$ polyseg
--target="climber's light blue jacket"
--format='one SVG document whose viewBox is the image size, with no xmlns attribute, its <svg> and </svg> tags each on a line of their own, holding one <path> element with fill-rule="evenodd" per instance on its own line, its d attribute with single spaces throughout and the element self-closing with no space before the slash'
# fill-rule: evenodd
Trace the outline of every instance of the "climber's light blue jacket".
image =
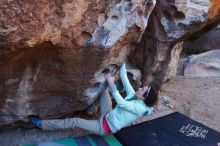
<svg viewBox="0 0 220 146">
<path fill-rule="evenodd" d="M 143 100 L 139 99 L 136 98 L 136 99 L 129 101 L 125 101 L 127 100 L 134 97 L 135 96 L 135 92 L 129 81 L 127 76 L 127 72 L 125 66 L 125 64 L 123 64 L 120 69 L 120 77 L 122 81 L 122 83 L 126 92 L 127 96 L 123 99 L 116 87 L 114 83 L 109 84 L 112 94 L 117 104 L 115 108 L 113 110 L 106 114 L 106 118 L 109 126 L 112 132 L 114 133 L 121 129 L 121 128 L 125 127 L 129 125 L 137 119 L 146 113 L 149 115 L 150 114 L 153 112 L 153 108 L 146 106 L 146 105 Z"/>
</svg>

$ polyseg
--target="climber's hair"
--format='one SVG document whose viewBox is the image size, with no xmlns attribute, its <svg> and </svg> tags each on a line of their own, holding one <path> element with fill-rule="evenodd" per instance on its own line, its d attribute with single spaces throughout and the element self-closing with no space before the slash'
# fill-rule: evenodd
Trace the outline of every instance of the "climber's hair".
<svg viewBox="0 0 220 146">
<path fill-rule="evenodd" d="M 159 96 L 158 98 L 158 96 L 160 88 L 161 87 L 157 84 L 153 82 L 149 85 L 150 90 L 147 90 L 144 94 L 143 96 L 145 97 L 144 102 L 147 106 L 151 107 L 157 104 Z"/>
</svg>

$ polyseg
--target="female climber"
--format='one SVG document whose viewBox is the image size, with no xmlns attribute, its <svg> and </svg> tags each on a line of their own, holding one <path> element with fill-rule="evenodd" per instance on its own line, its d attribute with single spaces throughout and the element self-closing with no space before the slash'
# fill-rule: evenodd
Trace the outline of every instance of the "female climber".
<svg viewBox="0 0 220 146">
<path fill-rule="evenodd" d="M 31 123 L 40 128 L 44 130 L 56 130 L 72 128 L 77 127 L 90 131 L 96 134 L 103 135 L 109 135 L 115 133 L 124 127 L 128 126 L 137 119 L 143 115 L 148 115 L 152 113 L 153 109 L 152 107 L 157 103 L 158 99 L 158 92 L 159 88 L 157 86 L 151 85 L 140 88 L 135 92 L 130 83 L 127 76 L 127 72 L 124 63 L 120 68 L 119 72 L 122 83 L 126 93 L 126 97 L 122 98 L 114 83 L 114 77 L 111 76 L 110 73 L 105 76 L 109 86 L 110 87 L 104 90 L 100 97 L 100 112 L 101 114 L 98 120 L 89 120 L 78 118 L 61 119 L 43 120 L 37 116 L 31 116 L 30 119 Z M 117 104 L 112 110 L 112 103 L 110 95 L 108 89 L 110 89 L 111 93 L 115 100 Z"/>
</svg>

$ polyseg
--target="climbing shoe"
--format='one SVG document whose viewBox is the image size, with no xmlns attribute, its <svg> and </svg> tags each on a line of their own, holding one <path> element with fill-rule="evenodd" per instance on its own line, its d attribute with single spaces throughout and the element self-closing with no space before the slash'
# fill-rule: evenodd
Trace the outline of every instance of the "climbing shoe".
<svg viewBox="0 0 220 146">
<path fill-rule="evenodd" d="M 38 116 L 32 115 L 29 116 L 29 121 L 35 126 L 39 128 L 41 128 L 42 124 L 41 126 L 42 119 Z"/>
</svg>

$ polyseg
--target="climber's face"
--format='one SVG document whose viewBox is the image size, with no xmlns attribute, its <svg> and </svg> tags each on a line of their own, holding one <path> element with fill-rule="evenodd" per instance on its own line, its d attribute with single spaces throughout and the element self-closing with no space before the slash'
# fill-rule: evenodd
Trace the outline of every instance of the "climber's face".
<svg viewBox="0 0 220 146">
<path fill-rule="evenodd" d="M 146 98 L 144 96 L 145 92 L 146 92 L 150 89 L 149 86 L 145 86 L 141 88 L 137 88 L 139 89 L 137 90 L 135 95 L 136 95 L 137 98 L 144 100 Z"/>
</svg>

